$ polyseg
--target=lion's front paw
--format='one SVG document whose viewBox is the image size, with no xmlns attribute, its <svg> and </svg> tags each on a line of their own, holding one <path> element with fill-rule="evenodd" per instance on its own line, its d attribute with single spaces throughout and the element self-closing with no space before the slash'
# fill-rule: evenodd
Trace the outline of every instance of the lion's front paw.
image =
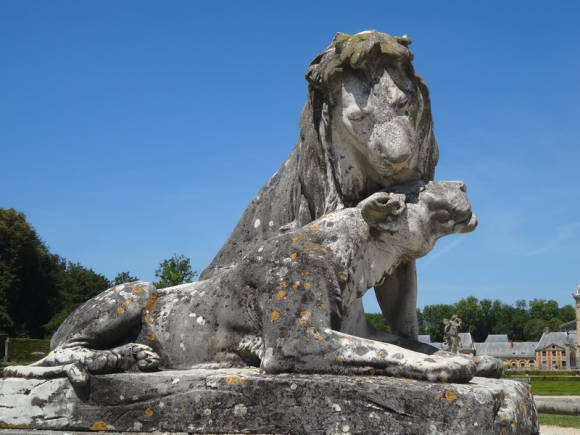
<svg viewBox="0 0 580 435">
<path fill-rule="evenodd" d="M 153 371 L 158 369 L 160 361 L 159 355 L 152 350 L 149 346 L 144 345 L 140 345 L 141 349 L 137 352 L 135 356 L 137 360 L 137 367 L 142 371 Z"/>
<path fill-rule="evenodd" d="M 476 364 L 476 376 L 482 377 L 495 378 L 500 378 L 503 372 L 503 365 L 501 360 L 497 358 L 491 356 L 487 356 L 483 356 L 475 357 L 474 361 Z"/>
</svg>

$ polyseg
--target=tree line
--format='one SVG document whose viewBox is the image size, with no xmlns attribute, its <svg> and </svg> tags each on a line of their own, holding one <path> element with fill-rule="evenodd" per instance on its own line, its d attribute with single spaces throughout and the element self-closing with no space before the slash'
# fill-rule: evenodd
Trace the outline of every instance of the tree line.
<svg viewBox="0 0 580 435">
<path fill-rule="evenodd" d="M 534 299 L 530 301 L 518 300 L 513 305 L 505 304 L 499 300 L 481 299 L 471 296 L 452 304 L 426 305 L 423 310 L 417 310 L 420 334 L 430 334 L 432 342 L 443 342 L 443 319 L 449 319 L 453 314 L 457 314 L 462 320 L 461 332 L 470 332 L 475 342 L 483 342 L 489 334 L 507 334 L 511 341 L 538 341 L 546 327 L 553 331 L 559 331 L 561 324 L 574 320 L 576 316 L 574 307 L 570 305 L 559 306 L 558 301 L 542 299 Z M 367 319 L 376 328 L 388 331 L 388 327 L 380 314 L 367 314 Z"/>
<path fill-rule="evenodd" d="M 25 214 L 14 209 L 0 209 L 0 331 L 16 337 L 42 338 L 51 335 L 65 318 L 81 304 L 106 289 L 115 285 L 139 280 L 128 271 L 118 273 L 112 280 L 78 263 L 72 262 L 50 251 L 27 220 Z M 191 268 L 190 259 L 182 255 L 175 255 L 161 262 L 154 275 L 159 279 L 154 284 L 160 288 L 191 282 L 197 274 Z"/>
</svg>

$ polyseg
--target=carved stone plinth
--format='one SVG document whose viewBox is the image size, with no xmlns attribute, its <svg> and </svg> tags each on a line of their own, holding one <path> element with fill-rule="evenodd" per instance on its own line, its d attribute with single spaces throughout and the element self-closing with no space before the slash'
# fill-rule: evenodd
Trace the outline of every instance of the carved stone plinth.
<svg viewBox="0 0 580 435">
<path fill-rule="evenodd" d="M 327 375 L 263 375 L 256 369 L 167 371 L 147 374 L 131 373 L 96 376 L 91 378 L 90 397 L 84 402 L 78 399 L 67 379 L 43 380 L 8 379 L 0 380 L 0 428 L 131 431 L 140 432 L 160 431 L 202 433 L 344 434 L 349 433 L 467 433 L 472 434 L 511 433 L 538 433 L 537 416 L 532 396 L 527 386 L 517 381 L 477 378 L 467 384 L 447 384 L 374 376 L 359 377 Z"/>
</svg>

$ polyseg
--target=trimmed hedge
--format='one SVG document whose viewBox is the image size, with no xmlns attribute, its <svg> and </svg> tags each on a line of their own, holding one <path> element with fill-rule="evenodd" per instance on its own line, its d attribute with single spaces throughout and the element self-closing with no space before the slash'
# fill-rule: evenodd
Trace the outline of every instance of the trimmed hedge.
<svg viewBox="0 0 580 435">
<path fill-rule="evenodd" d="M 525 379 L 529 382 L 544 381 L 552 381 L 575 382 L 580 382 L 580 376 L 518 376 L 510 376 L 505 379 L 513 379 L 518 380 Z"/>
<path fill-rule="evenodd" d="M 45 356 L 50 350 L 50 339 L 15 338 L 10 338 L 8 349 L 8 361 L 12 361 L 33 362 L 38 360 Z M 42 352 L 42 354 L 32 354 L 35 353 L 39 353 Z"/>
<path fill-rule="evenodd" d="M 580 375 L 580 370 L 506 370 L 504 372 L 504 376 L 516 376 L 520 377 L 523 376 L 549 376 L 547 377 L 556 376 L 575 376 Z"/>
</svg>

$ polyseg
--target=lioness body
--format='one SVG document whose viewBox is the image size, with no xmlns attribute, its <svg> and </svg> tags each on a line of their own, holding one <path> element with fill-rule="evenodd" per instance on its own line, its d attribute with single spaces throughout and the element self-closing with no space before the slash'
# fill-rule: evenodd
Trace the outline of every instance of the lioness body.
<svg viewBox="0 0 580 435">
<path fill-rule="evenodd" d="M 417 200 L 406 203 L 403 194 L 376 193 L 356 207 L 331 213 L 306 226 L 266 241 L 252 250 L 236 265 L 207 280 L 159 290 L 149 284 L 137 282 L 114 287 L 84 304 L 64 322 L 53 338 L 54 352 L 35 365 L 44 366 L 66 365 L 79 364 L 90 372 L 118 371 L 129 367 L 132 361 L 145 369 L 156 367 L 178 369 L 201 367 L 258 365 L 267 372 L 307 372 L 357 374 L 373 370 L 378 373 L 434 380 L 466 381 L 474 375 L 475 363 L 460 357 L 445 358 L 420 354 L 392 344 L 365 339 L 340 332 L 344 315 L 366 290 L 380 283 L 402 262 L 425 255 L 439 238 L 447 234 L 472 230 L 476 226 L 462 183 L 431 183 L 415 194 Z M 34 376 L 36 367 L 11 367 L 7 373 Z"/>
</svg>

